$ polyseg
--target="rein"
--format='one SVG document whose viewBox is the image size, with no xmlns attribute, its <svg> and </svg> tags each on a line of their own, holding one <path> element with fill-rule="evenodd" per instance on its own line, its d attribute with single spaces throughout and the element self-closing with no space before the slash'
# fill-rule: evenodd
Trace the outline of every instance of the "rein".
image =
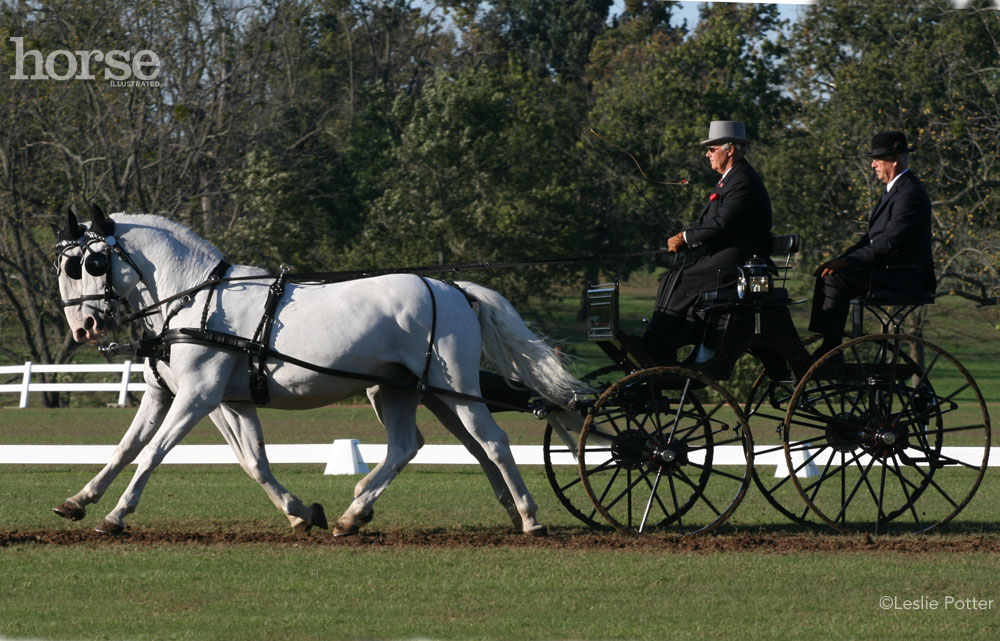
<svg viewBox="0 0 1000 641">
<path fill-rule="evenodd" d="M 428 266 L 429 265 L 373 270 L 359 270 L 289 273 L 283 270 L 287 282 L 295 284 L 326 284 L 394 274 L 451 274 L 469 271 L 486 271 L 534 266 L 544 266 L 585 262 L 600 262 L 660 255 L 668 252 L 667 249 L 652 250 L 604 255 L 590 255 L 530 261 L 510 262 L 486 262 Z M 159 312 L 160 307 L 196 293 L 207 287 L 222 283 L 261 280 L 273 280 L 277 278 L 274 274 L 267 273 L 257 275 L 216 278 L 210 276 L 208 280 L 156 302 L 134 313 L 124 317 L 118 322 L 119 326 Z"/>
<path fill-rule="evenodd" d="M 389 269 L 290 273 L 284 265 L 278 277 L 270 274 L 224 277 L 230 266 L 224 259 L 218 263 L 205 281 L 149 305 L 125 317 L 116 320 L 118 326 L 161 312 L 160 307 L 176 301 L 182 301 L 181 305 L 166 317 L 162 331 L 158 336 L 120 345 L 115 343 L 97 349 L 107 355 L 131 352 L 165 360 L 162 350 L 175 343 L 198 344 L 247 354 L 252 401 L 258 404 L 266 404 L 269 400 L 265 359 L 270 357 L 322 374 L 395 386 L 409 387 L 413 381 L 323 367 L 277 351 L 268 346 L 275 310 L 288 282 L 299 284 L 324 284 L 394 274 L 419 274 L 428 291 L 432 306 L 431 333 L 422 374 L 415 382 L 417 390 L 477 402 L 486 402 L 509 410 L 526 411 L 525 407 L 429 385 L 427 381 L 433 350 L 437 313 L 434 293 L 424 274 L 440 274 L 553 265 L 643 257 L 667 253 L 665 249 L 607 255 L 578 256 L 532 261 L 491 263 L 487 262 L 429 266 L 418 266 Z M 207 313 L 212 294 L 221 282 L 272 280 L 262 318 L 252 339 L 206 328 Z M 60 256 L 72 246 L 78 244 L 87 247 L 92 242 L 103 240 L 108 244 L 104 256 L 109 266 L 112 252 L 137 271 L 142 282 L 142 273 L 110 231 L 106 236 L 88 230 L 80 240 L 61 242 L 58 251 Z M 169 328 L 170 319 L 191 300 L 191 295 L 210 287 L 210 292 L 203 311 L 201 328 Z M 124 300 L 115 296 L 105 270 L 105 291 L 103 295 L 89 295 L 64 302 L 64 306 L 81 304 L 85 301 L 103 299 L 109 307 L 112 300 Z"/>
</svg>

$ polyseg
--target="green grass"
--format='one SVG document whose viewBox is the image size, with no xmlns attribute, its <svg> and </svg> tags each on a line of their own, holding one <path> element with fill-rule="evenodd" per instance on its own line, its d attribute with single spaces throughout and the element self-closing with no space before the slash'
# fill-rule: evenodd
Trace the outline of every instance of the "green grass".
<svg viewBox="0 0 1000 641">
<path fill-rule="evenodd" d="M 984 553 L 959 557 L 816 554 L 639 554 L 625 550 L 594 553 L 504 548 L 441 550 L 354 549 L 241 546 L 230 548 L 175 547 L 152 549 L 121 546 L 94 550 L 26 548 L 6 551 L 0 559 L 6 586 L 0 633 L 8 636 L 86 639 L 660 639 L 940 639 L 944 629 L 952 639 L 995 639 L 1000 611 L 992 588 L 996 562 Z M 942 603 L 936 611 L 882 610 L 878 602 L 886 596 L 915 600 L 925 595 Z M 945 610 L 943 602 L 947 597 L 995 599 L 991 610 Z"/>
<path fill-rule="evenodd" d="M 478 545 L 447 549 L 430 546 L 342 545 L 326 533 L 312 533 L 314 544 L 300 545 L 259 487 L 235 466 L 162 466 L 151 479 L 137 513 L 128 518 L 133 531 L 273 533 L 277 543 L 232 545 L 95 543 L 66 546 L 20 543 L 0 548 L 0 637 L 48 639 L 615 639 L 941 639 L 996 639 L 1000 625 L 996 553 L 951 550 L 953 542 L 980 539 L 994 547 L 999 536 L 994 506 L 1000 502 L 1000 483 L 991 470 L 973 501 L 940 535 L 876 537 L 876 551 L 836 551 L 839 542 L 857 541 L 789 524 L 751 487 L 744 502 L 718 535 L 806 536 L 829 542 L 820 550 L 776 552 L 770 546 L 738 552 L 705 552 L 663 544 L 663 550 L 606 533 L 611 542 L 598 551 L 556 546 Z M 483 475 L 474 467 L 409 466 L 378 501 L 369 536 L 398 532 L 505 533 L 512 529 Z M 99 469 L 94 466 L 6 466 L 0 466 L 0 531 L 88 530 L 113 506 L 135 468 L 129 468 L 81 523 L 56 518 L 48 509 L 76 491 Z M 1000 413 L 1000 368 L 995 310 L 980 310 L 961 301 L 946 299 L 932 309 L 927 338 L 955 354 L 974 374 L 995 416 Z M 0 447 L 5 443 L 116 443 L 136 410 L 36 408 L 0 410 Z M 383 431 L 367 407 L 343 405 L 304 412 L 260 411 L 269 443 L 323 443 L 339 437 L 384 443 Z M 582 336 L 574 295 L 540 302 L 534 320 L 577 358 L 580 373 L 608 362 Z M 326 477 L 320 465 L 277 465 L 278 479 L 304 500 L 322 502 L 333 519 L 348 506 L 357 477 Z M 521 470 L 545 521 L 557 538 L 593 537 L 558 503 L 540 467 Z M 621 312 L 632 331 L 642 331 L 637 319 L 649 313 L 656 281 L 635 279 L 626 289 Z M 544 424 L 530 417 L 506 413 L 497 416 L 515 444 L 539 444 Z M 938 600 L 938 609 L 882 610 L 880 598 Z M 429 443 L 456 442 L 422 409 L 417 419 Z M 963 610 L 944 607 L 946 597 L 996 600 L 990 610 Z M 185 443 L 223 443 L 213 426 L 203 421 Z M 894 552 L 891 541 L 919 541 L 924 552 Z M 793 308 L 798 328 L 805 327 L 806 305 Z"/>
<path fill-rule="evenodd" d="M 972 534 L 995 540 L 996 483 L 991 483 L 947 533 L 926 537 L 928 553 L 797 551 L 704 552 L 640 546 L 608 533 L 615 544 L 600 550 L 482 545 L 448 549 L 420 546 L 341 546 L 325 532 L 312 534 L 326 545 L 300 545 L 289 535 L 280 543 L 227 545 L 171 544 L 13 545 L 0 549 L 0 571 L 5 587 L 0 603 L 0 637 L 55 639 L 683 639 L 939 639 L 942 628 L 958 639 L 994 639 L 1000 627 L 1000 602 L 987 611 L 882 611 L 878 599 L 1000 598 L 995 593 L 996 555 L 979 552 L 933 553 L 934 545 Z M 129 519 L 134 530 L 207 531 L 285 533 L 288 527 L 253 482 L 232 466 L 163 466 L 152 479 L 138 512 Z M 405 471 L 379 502 L 369 533 L 403 531 L 506 532 L 510 527 L 481 474 L 463 465 L 449 470 L 419 466 Z M 112 487 L 107 502 L 80 523 L 63 522 L 46 509 L 83 483 L 97 469 L 90 466 L 5 466 L 0 471 L 0 522 L 5 530 L 84 529 L 96 522 L 121 490 L 123 480 Z M 323 501 L 332 515 L 346 506 L 355 477 L 323 477 L 320 466 L 277 465 L 277 476 L 304 499 Z M 721 534 L 794 532 L 753 491 Z M 586 536 L 554 500 L 539 469 L 525 469 L 526 480 L 538 501 L 540 514 L 556 535 Z"/>
</svg>

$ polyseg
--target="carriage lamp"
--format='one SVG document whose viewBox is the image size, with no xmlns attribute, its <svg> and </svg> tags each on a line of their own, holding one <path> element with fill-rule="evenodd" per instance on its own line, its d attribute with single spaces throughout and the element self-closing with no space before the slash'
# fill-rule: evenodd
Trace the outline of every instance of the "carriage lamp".
<svg viewBox="0 0 1000 641">
<path fill-rule="evenodd" d="M 738 269 L 737 292 L 740 299 L 759 297 L 769 294 L 773 288 L 773 278 L 774 268 L 758 256 L 754 256 Z"/>
</svg>

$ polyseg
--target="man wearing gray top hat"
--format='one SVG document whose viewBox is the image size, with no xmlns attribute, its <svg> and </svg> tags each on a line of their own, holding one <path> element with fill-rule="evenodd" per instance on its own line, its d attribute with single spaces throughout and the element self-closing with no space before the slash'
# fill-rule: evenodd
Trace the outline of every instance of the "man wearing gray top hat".
<svg viewBox="0 0 1000 641">
<path fill-rule="evenodd" d="M 931 245 L 931 202 L 921 182 L 908 167 L 909 153 L 913 151 L 901 131 L 890 131 L 877 134 L 872 138 L 871 165 L 878 180 L 887 185 L 874 209 L 869 216 L 867 233 L 837 258 L 818 267 L 815 272 L 816 279 L 809 330 L 822 334 L 823 342 L 816 354 L 821 355 L 840 344 L 849 311 L 850 300 L 855 297 L 881 292 L 910 295 L 932 295 L 936 286 Z"/>
<path fill-rule="evenodd" d="M 699 144 L 707 146 L 706 155 L 712 168 L 722 176 L 708 196 L 698 223 L 681 231 L 668 240 L 668 251 L 674 252 L 697 247 L 704 252 L 687 265 L 671 271 L 661 280 L 652 317 L 643 339 L 644 347 L 657 362 L 675 362 L 677 347 L 698 342 L 703 332 L 703 321 L 693 308 L 701 292 L 722 287 L 735 287 L 736 269 L 755 255 L 766 258 L 769 254 L 772 211 L 768 193 L 761 179 L 746 159 L 748 142 L 744 123 L 739 121 L 711 121 L 708 138 Z"/>
</svg>

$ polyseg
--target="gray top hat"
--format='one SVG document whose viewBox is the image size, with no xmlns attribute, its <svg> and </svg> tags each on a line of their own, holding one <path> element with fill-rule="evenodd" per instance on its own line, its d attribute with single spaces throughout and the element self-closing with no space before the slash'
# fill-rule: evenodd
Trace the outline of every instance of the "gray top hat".
<svg viewBox="0 0 1000 641">
<path fill-rule="evenodd" d="M 711 121 L 709 129 L 708 138 L 700 142 L 701 145 L 711 145 L 719 143 L 734 142 L 739 142 L 743 143 L 747 142 L 745 124 L 741 121 Z"/>
</svg>

